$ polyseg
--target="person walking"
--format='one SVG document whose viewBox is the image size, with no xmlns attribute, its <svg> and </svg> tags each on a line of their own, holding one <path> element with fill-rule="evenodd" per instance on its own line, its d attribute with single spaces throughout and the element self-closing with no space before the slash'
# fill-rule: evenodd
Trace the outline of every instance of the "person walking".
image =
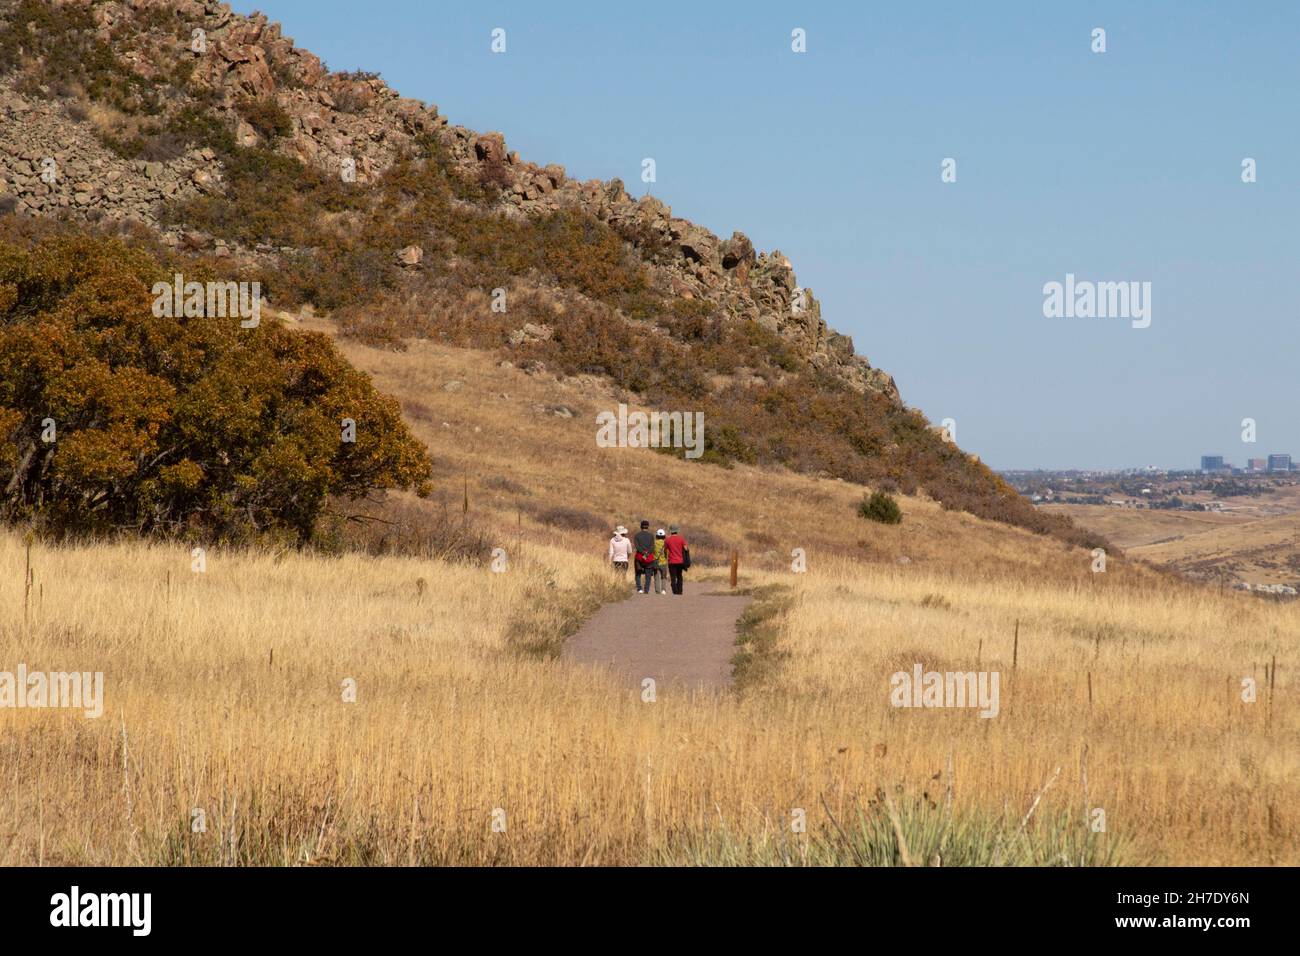
<svg viewBox="0 0 1300 956">
<path fill-rule="evenodd" d="M 688 545 L 686 539 L 682 536 L 678 525 L 674 524 L 669 526 L 669 533 L 665 541 L 665 549 L 667 560 L 672 594 L 683 595 L 683 572 L 690 567 L 690 558 Z"/>
<path fill-rule="evenodd" d="M 614 529 L 613 536 L 609 543 L 609 558 L 615 571 L 625 578 L 632 549 L 632 543 L 626 536 L 627 530 L 624 526 L 620 525 Z"/>
<path fill-rule="evenodd" d="M 661 528 L 655 532 L 655 561 L 652 578 L 655 584 L 656 592 L 662 596 L 668 593 L 667 585 L 668 567 L 666 546 L 665 542 L 666 534 L 665 529 Z"/>
<path fill-rule="evenodd" d="M 649 520 L 641 520 L 640 528 L 633 540 L 635 551 L 635 572 L 637 593 L 650 594 L 651 584 L 655 559 L 655 537 L 649 529 Z"/>
</svg>

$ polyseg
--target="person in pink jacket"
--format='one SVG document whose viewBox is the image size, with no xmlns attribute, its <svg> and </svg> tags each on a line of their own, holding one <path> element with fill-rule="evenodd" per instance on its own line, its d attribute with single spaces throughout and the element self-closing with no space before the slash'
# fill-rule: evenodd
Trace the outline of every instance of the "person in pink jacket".
<svg viewBox="0 0 1300 956">
<path fill-rule="evenodd" d="M 632 542 L 626 537 L 627 529 L 620 524 L 614 531 L 613 536 L 610 540 L 608 554 L 614 570 L 622 575 L 626 576 L 632 552 Z"/>
</svg>

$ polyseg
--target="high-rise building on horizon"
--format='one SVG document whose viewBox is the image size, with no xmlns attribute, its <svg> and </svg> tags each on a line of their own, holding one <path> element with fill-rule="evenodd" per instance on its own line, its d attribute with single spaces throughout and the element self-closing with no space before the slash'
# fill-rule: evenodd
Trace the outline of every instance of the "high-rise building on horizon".
<svg viewBox="0 0 1300 956">
<path fill-rule="evenodd" d="M 1204 472 L 1217 472 L 1226 470 L 1225 460 L 1222 455 L 1203 455 L 1201 458 L 1200 470 Z"/>
<path fill-rule="evenodd" d="M 1250 458 L 1247 462 L 1247 471 L 1253 473 L 1261 473 L 1267 471 L 1268 461 L 1266 458 Z"/>
<path fill-rule="evenodd" d="M 1289 472 L 1292 466 L 1291 455 L 1287 454 L 1269 454 L 1267 467 L 1268 473 L 1280 473 Z"/>
</svg>

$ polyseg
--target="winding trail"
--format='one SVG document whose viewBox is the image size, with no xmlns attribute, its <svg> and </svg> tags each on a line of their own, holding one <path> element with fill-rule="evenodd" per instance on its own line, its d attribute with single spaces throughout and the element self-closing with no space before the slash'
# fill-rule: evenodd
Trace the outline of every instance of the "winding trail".
<svg viewBox="0 0 1300 956">
<path fill-rule="evenodd" d="M 576 663 L 606 666 L 622 681 L 639 690 L 645 677 L 653 678 L 660 689 L 672 685 L 689 689 L 722 689 L 731 682 L 738 619 L 753 597 L 724 593 L 725 584 L 685 582 L 683 595 L 636 594 L 629 578 L 629 598 L 600 608 L 565 644 L 563 657 Z"/>
</svg>

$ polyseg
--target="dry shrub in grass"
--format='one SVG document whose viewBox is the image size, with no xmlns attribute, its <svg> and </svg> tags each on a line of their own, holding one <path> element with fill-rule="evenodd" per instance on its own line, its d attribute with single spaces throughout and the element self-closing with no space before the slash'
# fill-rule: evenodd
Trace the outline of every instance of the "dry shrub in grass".
<svg viewBox="0 0 1300 956">
<path fill-rule="evenodd" d="M 389 312 L 377 307 L 349 306 L 336 312 L 334 317 L 338 322 L 343 335 L 356 340 L 370 347 L 404 351 L 407 347 L 406 337 L 397 318 Z"/>
<path fill-rule="evenodd" d="M 527 487 L 509 478 L 502 476 L 493 475 L 480 479 L 480 484 L 487 489 L 528 497 L 531 493 Z"/>
<path fill-rule="evenodd" d="M 379 503 L 335 503 L 336 507 L 321 522 L 313 541 L 317 548 L 328 553 L 359 552 L 374 556 L 391 555 L 480 563 L 489 559 L 492 545 L 485 531 L 468 517 L 431 504 L 394 499 Z"/>
<path fill-rule="evenodd" d="M 503 344 L 510 330 L 531 320 L 528 303 L 521 299 L 509 299 L 510 314 L 492 313 L 489 290 L 473 287 L 462 287 L 460 280 L 441 277 L 428 278 L 421 284 L 406 284 L 402 289 L 385 292 L 367 303 L 347 305 L 333 313 L 344 335 L 374 347 L 404 350 L 408 339 L 424 338 L 464 347 L 494 348 Z"/>
<path fill-rule="evenodd" d="M 549 527 L 566 530 L 589 532 L 598 532 L 610 530 L 612 522 L 585 510 L 563 505 L 548 506 L 544 504 L 529 502 L 523 509 L 540 523 Z"/>
<path fill-rule="evenodd" d="M 434 420 L 434 415 L 432 410 L 424 403 L 414 399 L 407 399 L 402 401 L 402 407 L 404 415 L 411 420 L 421 422 L 428 422 Z"/>
</svg>

